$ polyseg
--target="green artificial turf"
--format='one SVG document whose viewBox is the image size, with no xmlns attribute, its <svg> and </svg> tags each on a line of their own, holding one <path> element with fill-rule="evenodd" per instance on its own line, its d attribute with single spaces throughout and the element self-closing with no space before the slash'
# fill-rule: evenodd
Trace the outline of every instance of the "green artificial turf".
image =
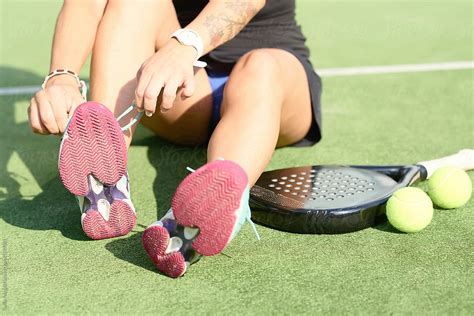
<svg viewBox="0 0 474 316">
<path fill-rule="evenodd" d="M 205 161 L 205 149 L 180 147 L 165 143 L 141 128 L 128 156 L 134 202 L 138 212 L 137 227 L 127 236 L 111 240 L 89 241 L 82 232 L 76 200 L 61 186 L 57 171 L 58 138 L 34 136 L 28 127 L 26 109 L 30 95 L 0 96 L 0 226 L 2 257 L 1 314 L 65 313 L 242 314 L 414 314 L 470 314 L 474 309 L 474 199 L 457 210 L 435 210 L 433 222 L 418 234 L 400 234 L 386 223 L 363 231 L 341 235 L 302 235 L 285 233 L 258 226 L 262 239 L 258 243 L 247 225 L 222 255 L 203 259 L 182 278 L 175 280 L 157 274 L 141 246 L 140 239 L 142 230 L 166 211 L 175 187 L 186 173 L 185 166 L 197 167 Z M 309 164 L 407 164 L 449 154 L 474 145 L 473 70 L 324 78 L 323 115 L 323 141 L 311 148 L 286 148 L 277 150 L 267 170 Z M 472 60 L 472 2 L 436 1 L 308 1 L 298 1 L 298 17 L 313 52 L 312 61 L 319 67 L 358 66 Z M 1 0 L 1 41 L 0 86 L 38 85 L 48 68 L 50 40 L 59 1 L 23 1 Z"/>
</svg>

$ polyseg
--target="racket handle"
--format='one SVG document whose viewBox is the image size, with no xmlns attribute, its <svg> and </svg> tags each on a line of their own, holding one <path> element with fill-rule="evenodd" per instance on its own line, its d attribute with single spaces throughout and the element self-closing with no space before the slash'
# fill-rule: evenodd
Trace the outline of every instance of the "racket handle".
<svg viewBox="0 0 474 316">
<path fill-rule="evenodd" d="M 452 166 L 460 168 L 464 170 L 470 170 L 474 169 L 474 149 L 463 149 L 457 153 L 452 155 L 437 159 L 428 161 L 419 162 L 418 165 L 422 165 L 426 169 L 427 173 L 427 178 L 429 178 L 435 171 L 441 167 Z"/>
</svg>

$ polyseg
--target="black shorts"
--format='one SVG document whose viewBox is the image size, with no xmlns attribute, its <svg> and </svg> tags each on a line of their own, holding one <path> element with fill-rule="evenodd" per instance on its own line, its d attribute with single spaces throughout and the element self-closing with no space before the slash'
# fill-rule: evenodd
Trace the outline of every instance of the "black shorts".
<svg viewBox="0 0 474 316">
<path fill-rule="evenodd" d="M 285 48 L 281 48 L 294 55 L 302 64 L 306 73 L 310 93 L 312 109 L 312 121 L 310 129 L 303 139 L 292 145 L 298 147 L 311 146 L 317 143 L 321 138 L 321 100 L 322 86 L 321 79 L 314 70 L 310 61 L 293 50 Z M 203 59 L 209 64 L 206 69 L 209 79 L 212 91 L 213 101 L 213 108 L 210 126 L 210 133 L 211 135 L 220 118 L 220 111 L 223 95 L 223 91 L 229 75 L 233 67 L 234 63 L 225 63 L 214 60 L 208 57 Z"/>
<path fill-rule="evenodd" d="M 301 55 L 290 49 L 282 48 L 291 53 L 300 61 L 304 68 L 306 73 L 310 94 L 312 110 L 312 122 L 311 127 L 309 131 L 303 139 L 292 145 L 297 147 L 306 146 L 311 146 L 315 144 L 320 141 L 322 136 L 321 129 L 321 105 L 322 83 L 321 79 L 316 72 L 313 67 L 309 59 L 301 56 Z"/>
</svg>

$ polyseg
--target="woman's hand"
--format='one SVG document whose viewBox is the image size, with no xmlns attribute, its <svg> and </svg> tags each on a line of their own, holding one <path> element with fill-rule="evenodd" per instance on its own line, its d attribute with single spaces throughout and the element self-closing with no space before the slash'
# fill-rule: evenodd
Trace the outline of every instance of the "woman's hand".
<svg viewBox="0 0 474 316">
<path fill-rule="evenodd" d="M 145 112 L 148 117 L 152 115 L 156 112 L 157 100 L 162 90 L 161 112 L 165 112 L 172 108 L 175 99 L 179 89 L 183 88 L 181 97 L 186 98 L 192 96 L 195 90 L 195 82 L 193 68 L 197 55 L 196 48 L 183 45 L 173 38 L 156 53 L 144 62 L 137 74 L 136 103 L 138 109 Z"/>
<path fill-rule="evenodd" d="M 67 76 L 57 76 L 50 79 L 44 89 L 37 92 L 35 96 L 31 99 L 28 111 L 30 124 L 33 132 L 46 135 L 51 134 L 59 135 L 64 133 L 68 120 L 77 106 L 84 102 L 84 100 L 78 88 L 77 82 L 74 78 Z"/>
</svg>

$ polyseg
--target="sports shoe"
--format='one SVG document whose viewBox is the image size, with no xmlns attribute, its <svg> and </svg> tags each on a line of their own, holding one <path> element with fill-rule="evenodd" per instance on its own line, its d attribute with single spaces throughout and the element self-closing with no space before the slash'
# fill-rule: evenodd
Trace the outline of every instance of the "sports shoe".
<svg viewBox="0 0 474 316">
<path fill-rule="evenodd" d="M 234 162 L 225 160 L 218 160 L 205 165 L 186 177 L 178 187 L 172 200 L 172 207 L 164 217 L 147 228 L 142 237 L 142 242 L 146 251 L 159 271 L 171 277 L 175 278 L 183 275 L 189 266 L 204 256 L 212 256 L 220 253 L 238 233 L 246 220 L 250 222 L 259 240 L 259 237 L 254 225 L 250 220 L 249 191 L 247 176 L 244 170 Z"/>
<path fill-rule="evenodd" d="M 117 120 L 111 111 L 101 104 L 93 102 L 85 102 L 78 107 L 69 121 L 61 142 L 58 165 L 61 180 L 68 191 L 76 196 L 82 213 L 81 220 L 83 231 L 92 239 L 102 239 L 125 235 L 133 229 L 136 221 L 135 209 L 130 199 L 130 191 L 126 167 L 127 163 L 127 151 L 122 131 L 127 129 L 139 120 L 138 114 L 131 123 L 124 127 L 120 127 L 118 121 L 133 109 L 133 105 L 126 110 Z"/>
</svg>

